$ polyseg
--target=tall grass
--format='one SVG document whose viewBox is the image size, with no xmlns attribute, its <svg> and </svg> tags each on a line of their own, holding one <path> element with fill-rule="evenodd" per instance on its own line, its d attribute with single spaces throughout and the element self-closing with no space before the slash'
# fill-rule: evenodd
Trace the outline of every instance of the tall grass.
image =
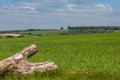
<svg viewBox="0 0 120 80">
<path fill-rule="evenodd" d="M 70 36 L 60 36 L 44 37 L 40 37 L 24 38 L 4 39 L 0 39 L 0 60 L 1 60 L 14 54 L 26 46 L 27 46 L 34 43 L 38 46 L 39 51 L 28 60 L 32 62 L 52 61 L 53 61 L 59 66 L 60 70 L 56 73 L 43 73 L 35 72 L 34 74 L 30 75 L 20 75 L 12 76 L 10 75 L 5 77 L 4 79 L 7 80 L 41 80 L 39 79 L 44 80 L 120 80 L 120 53 L 119 55 L 120 49 L 120 34 L 118 33 L 106 33 L 102 34 L 86 34 Z"/>
</svg>

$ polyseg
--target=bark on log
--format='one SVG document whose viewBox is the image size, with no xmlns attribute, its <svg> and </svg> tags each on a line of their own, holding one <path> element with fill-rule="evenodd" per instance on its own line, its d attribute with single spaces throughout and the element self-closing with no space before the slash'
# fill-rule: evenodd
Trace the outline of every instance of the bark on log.
<svg viewBox="0 0 120 80">
<path fill-rule="evenodd" d="M 4 75 L 10 72 L 12 72 L 14 74 L 22 73 L 25 74 L 30 74 L 34 72 L 36 70 L 41 72 L 52 71 L 57 71 L 58 69 L 57 65 L 53 62 L 47 62 L 33 63 L 27 61 L 28 57 L 29 57 L 35 53 L 36 53 L 38 49 L 37 49 L 36 45 L 33 44 L 29 46 L 30 47 L 25 48 L 19 52 L 12 56 L 1 61 L 0 62 L 0 75 Z"/>
</svg>

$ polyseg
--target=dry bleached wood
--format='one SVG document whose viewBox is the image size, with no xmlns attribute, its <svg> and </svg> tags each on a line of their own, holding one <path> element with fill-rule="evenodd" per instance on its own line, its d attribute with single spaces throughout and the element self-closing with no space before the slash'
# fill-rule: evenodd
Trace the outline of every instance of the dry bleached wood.
<svg viewBox="0 0 120 80">
<path fill-rule="evenodd" d="M 36 70 L 41 72 L 50 71 L 57 71 L 58 69 L 57 65 L 53 62 L 46 62 L 36 63 L 32 63 L 27 61 L 27 58 L 34 54 L 36 52 L 37 52 L 38 49 L 37 49 L 36 45 L 33 44 L 28 47 L 22 50 L 11 57 L 5 59 L 1 61 L 0 62 L 0 74 L 3 75 L 7 74 L 7 73 L 11 72 L 15 74 L 21 73 L 26 74 L 30 74 L 32 73 Z"/>
</svg>

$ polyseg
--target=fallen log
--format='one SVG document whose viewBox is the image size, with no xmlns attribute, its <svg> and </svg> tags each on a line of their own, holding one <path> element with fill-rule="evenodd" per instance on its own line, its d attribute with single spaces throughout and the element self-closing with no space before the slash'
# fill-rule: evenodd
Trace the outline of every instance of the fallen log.
<svg viewBox="0 0 120 80">
<path fill-rule="evenodd" d="M 30 74 L 34 72 L 35 71 L 45 72 L 48 71 L 57 71 L 58 69 L 57 65 L 53 62 L 47 62 L 33 63 L 27 61 L 28 58 L 38 51 L 37 47 L 35 47 L 37 46 L 33 44 L 29 46 L 30 47 L 25 48 L 19 52 L 12 56 L 1 61 L 0 62 L 0 75 L 4 75 L 10 73 L 8 72 L 12 72 L 14 74 L 20 74 L 18 73 L 26 74 Z"/>
</svg>

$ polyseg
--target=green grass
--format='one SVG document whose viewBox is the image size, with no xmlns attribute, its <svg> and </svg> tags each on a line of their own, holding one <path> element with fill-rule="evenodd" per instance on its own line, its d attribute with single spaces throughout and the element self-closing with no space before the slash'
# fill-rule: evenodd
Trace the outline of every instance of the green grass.
<svg viewBox="0 0 120 80">
<path fill-rule="evenodd" d="M 35 37 L 29 38 L 31 37 L 23 38 L 14 38 L 4 39 L 0 39 L 0 60 L 1 60 L 14 54 L 19 51 L 23 48 L 29 45 L 34 43 L 35 44 L 38 46 L 39 51 L 29 59 L 29 61 L 34 62 L 50 61 L 54 61 L 58 66 L 60 70 L 56 73 L 42 73 L 36 72 L 32 75 L 17 75 L 15 76 L 9 75 L 4 78 L 1 78 L 0 80 L 4 79 L 5 80 L 50 80 L 120 80 L 120 37 L 120 33 L 118 32 L 114 33 L 110 33 L 98 34 L 86 34 L 70 36 L 55 36 L 39 37 Z"/>
</svg>

